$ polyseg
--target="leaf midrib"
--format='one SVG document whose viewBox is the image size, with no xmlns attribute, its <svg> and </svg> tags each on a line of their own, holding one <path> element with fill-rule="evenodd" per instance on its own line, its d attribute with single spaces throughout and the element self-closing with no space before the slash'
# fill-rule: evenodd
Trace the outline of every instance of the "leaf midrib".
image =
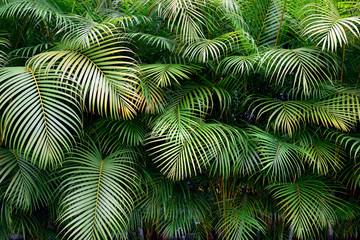
<svg viewBox="0 0 360 240">
<path fill-rule="evenodd" d="M 101 180 L 103 169 L 103 165 L 104 161 L 102 159 L 101 161 L 99 173 L 99 175 L 97 187 L 96 201 L 94 213 L 94 217 L 92 227 L 92 237 L 94 237 L 95 227 L 96 218 L 98 205 L 99 203 L 99 198 L 100 186 Z"/>
</svg>

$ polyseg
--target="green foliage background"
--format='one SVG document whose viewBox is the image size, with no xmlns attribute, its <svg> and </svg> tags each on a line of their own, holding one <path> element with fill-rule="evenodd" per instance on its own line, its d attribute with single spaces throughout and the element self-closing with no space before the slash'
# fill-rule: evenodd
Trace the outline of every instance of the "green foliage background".
<svg viewBox="0 0 360 240">
<path fill-rule="evenodd" d="M 0 8 L 0 238 L 51 239 L 346 239 L 357 239 L 360 229 L 360 166 L 358 158 L 360 154 L 359 120 L 360 116 L 360 2 L 352 0 L 1 0 Z"/>
</svg>

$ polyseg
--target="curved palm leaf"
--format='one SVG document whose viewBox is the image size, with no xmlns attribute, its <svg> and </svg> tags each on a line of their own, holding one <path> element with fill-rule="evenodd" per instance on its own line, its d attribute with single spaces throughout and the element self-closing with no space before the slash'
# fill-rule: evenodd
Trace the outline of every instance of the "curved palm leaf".
<svg viewBox="0 0 360 240">
<path fill-rule="evenodd" d="M 142 144 L 144 140 L 147 133 L 147 129 L 143 122 L 139 119 L 135 118 L 131 120 L 115 120 L 107 118 L 103 118 L 98 121 L 94 126 L 94 131 L 96 136 L 96 140 L 107 146 L 108 144 L 111 148 L 115 147 L 120 144 L 130 146 L 138 146 Z"/>
<path fill-rule="evenodd" d="M 274 123 L 274 129 L 283 131 L 291 136 L 293 132 L 299 130 L 301 125 L 305 125 L 307 123 L 322 125 L 326 127 L 334 127 L 343 131 L 350 131 L 350 129 L 354 128 L 359 116 L 360 102 L 356 95 L 348 94 L 334 94 L 325 98 L 317 100 L 313 99 L 305 101 L 294 100 L 290 101 L 280 101 L 265 97 L 261 97 L 257 99 L 251 104 L 251 108 L 253 108 L 253 113 L 258 110 L 258 118 L 266 113 L 270 114 L 268 117 L 268 126 L 273 119 L 275 119 Z"/>
<path fill-rule="evenodd" d="M 260 63 L 262 66 L 267 63 L 265 68 L 266 76 L 276 80 L 278 83 L 283 84 L 286 77 L 293 76 L 293 87 L 302 87 L 305 92 L 307 93 L 311 87 L 315 87 L 320 81 L 326 80 L 331 81 L 333 73 L 337 73 L 338 67 L 334 58 L 330 54 L 324 53 L 312 48 L 308 47 L 304 48 L 292 49 L 275 49 L 266 51 L 262 58 L 262 62 Z"/>
<path fill-rule="evenodd" d="M 118 46 L 124 42 L 117 41 L 113 38 L 106 38 L 100 41 L 100 46 L 92 43 L 90 47 L 83 50 L 77 49 L 74 50 L 70 49 L 46 52 L 35 56 L 28 61 L 28 65 L 35 69 L 40 69 L 44 68 L 48 71 L 51 69 L 55 69 L 57 73 L 61 74 L 63 79 L 66 77 L 75 79 L 80 87 L 83 95 L 83 100 L 87 102 L 90 111 L 96 111 L 105 117 L 109 115 L 115 118 L 123 117 L 128 118 L 136 114 L 137 107 L 135 102 L 139 100 L 139 96 L 135 87 L 138 83 L 137 79 L 134 60 L 128 56 L 132 51 L 126 47 Z"/>
<path fill-rule="evenodd" d="M 71 26 L 66 25 L 58 31 L 60 32 L 64 31 L 65 33 L 61 41 L 70 46 L 74 49 L 85 49 L 95 45 L 100 45 L 100 42 L 103 41 L 106 36 L 113 36 L 113 32 L 116 28 L 112 23 L 106 22 L 98 23 L 91 19 L 86 18 L 74 17 L 69 18 L 74 22 Z"/>
<path fill-rule="evenodd" d="M 157 36 L 149 34 L 143 33 L 125 33 L 121 35 L 122 37 L 133 39 L 137 39 L 137 41 L 142 41 L 149 45 L 155 46 L 158 48 L 169 50 L 170 52 L 174 52 L 176 48 L 175 45 L 175 41 L 172 39 L 164 37 Z"/>
<path fill-rule="evenodd" d="M 306 6 L 304 14 L 308 15 L 302 20 L 302 25 L 304 26 L 303 35 L 314 39 L 317 43 L 317 45 L 322 45 L 322 50 L 326 49 L 332 51 L 336 51 L 338 46 L 342 46 L 349 43 L 348 36 L 348 31 L 357 38 L 360 38 L 360 33 L 359 29 L 360 25 L 360 21 L 359 17 L 354 16 L 346 17 L 341 17 L 338 10 L 332 1 L 320 1 L 320 3 L 313 3 Z"/>
<path fill-rule="evenodd" d="M 32 162 L 38 162 L 41 168 L 48 166 L 54 166 L 62 161 L 64 151 L 69 150 L 74 141 L 73 133 L 77 133 L 81 124 L 81 120 L 79 116 L 79 107 L 70 87 L 65 83 L 61 84 L 57 75 L 50 73 L 46 74 L 35 72 L 31 68 L 15 67 L 5 68 L 0 70 L 0 107 L 3 111 L 1 118 L 1 129 L 3 133 L 3 138 L 6 144 L 12 149 L 22 152 L 26 159 L 31 155 Z"/>
<path fill-rule="evenodd" d="M 162 18 L 168 19 L 167 24 L 169 29 L 176 29 L 181 39 L 187 41 L 185 42 L 190 42 L 204 36 L 202 29 L 202 26 L 205 26 L 206 22 L 206 17 L 201 9 L 202 7 L 206 6 L 206 2 L 202 0 L 163 0 L 156 2 L 158 13 Z"/>
<path fill-rule="evenodd" d="M 218 69 L 222 69 L 223 74 L 224 73 L 231 73 L 231 74 L 243 76 L 243 75 L 247 76 L 254 72 L 257 60 L 259 60 L 259 55 L 257 54 L 252 54 L 254 55 L 244 56 L 231 56 L 224 59 L 220 62 Z"/>
<path fill-rule="evenodd" d="M 80 144 L 66 160 L 65 165 L 61 172 L 64 180 L 60 189 L 62 195 L 60 204 L 59 223 L 64 226 L 64 230 L 67 238 L 84 239 L 107 239 L 114 234 L 117 234 L 123 231 L 127 224 L 127 218 L 133 207 L 132 192 L 137 187 L 135 183 L 136 173 L 133 167 L 133 153 L 126 151 L 119 151 L 113 152 L 105 157 L 91 140 L 89 144 Z"/>
<path fill-rule="evenodd" d="M 51 192 L 51 186 L 49 183 L 49 178 L 46 173 L 40 170 L 35 166 L 26 161 L 22 156 L 8 149 L 0 149 L 0 186 L 4 187 L 4 193 L 3 198 L 12 206 L 20 210 L 25 211 L 43 206 L 49 199 Z"/>
<path fill-rule="evenodd" d="M 264 224 L 258 216 L 259 207 L 256 201 L 247 196 L 243 196 L 242 198 L 239 197 L 235 199 L 227 199 L 232 202 L 232 205 L 226 203 L 225 207 L 223 210 L 220 220 L 216 226 L 221 235 L 225 237 L 225 239 L 232 239 L 245 240 L 252 236 L 254 238 L 258 231 L 264 231 Z"/>
<path fill-rule="evenodd" d="M 178 85 L 180 85 L 179 80 L 188 79 L 190 79 L 189 75 L 193 74 L 198 68 L 195 66 L 191 66 L 180 64 L 147 64 L 141 66 L 142 74 L 144 77 L 153 79 L 157 87 L 164 87 L 171 86 L 173 82 L 174 83 Z"/>
<path fill-rule="evenodd" d="M 10 46 L 10 41 L 8 39 L 8 35 L 6 34 L 0 34 L 0 47 L 2 47 L 9 48 Z M 0 66 L 4 66 L 7 63 L 8 59 L 8 54 L 5 52 L 1 50 L 0 51 Z"/>
<path fill-rule="evenodd" d="M 180 238 L 183 236 L 191 236 L 195 239 L 204 239 L 208 235 L 210 235 L 210 208 L 209 204 L 206 200 L 207 196 L 201 193 L 196 187 L 197 183 L 195 179 L 193 182 L 173 182 L 159 176 L 152 179 L 153 183 L 149 184 L 152 187 L 146 195 L 142 197 L 144 202 L 142 205 L 143 213 L 145 220 L 151 224 L 157 224 L 156 230 L 161 236 L 169 238 Z"/>
<path fill-rule="evenodd" d="M 62 12 L 55 2 L 56 1 L 36 0 L 12 0 L 0 6 L 0 16 L 5 17 L 11 17 L 15 16 L 19 18 L 27 18 L 32 19 L 38 22 L 42 20 L 47 21 L 45 22 L 50 22 L 54 21 L 56 25 L 60 26 L 67 24 L 72 24 Z"/>
<path fill-rule="evenodd" d="M 330 222 L 335 222 L 337 219 L 335 211 L 336 208 L 341 208 L 342 204 L 341 200 L 330 193 L 331 189 L 322 179 L 314 175 L 308 176 L 303 175 L 293 183 L 284 183 L 274 184 L 269 187 L 271 190 L 275 199 L 279 201 L 278 203 L 285 212 L 286 217 L 297 238 L 302 239 L 314 235 L 320 230 L 326 228 Z"/>
<path fill-rule="evenodd" d="M 292 143 L 287 142 L 286 139 L 278 138 L 258 128 L 253 126 L 249 133 L 253 140 L 256 144 L 260 157 L 260 162 L 261 170 L 266 172 L 271 178 L 276 179 L 284 180 L 290 177 L 293 177 L 297 174 L 301 173 L 304 167 L 300 160 L 300 156 L 306 154 L 304 150 L 300 147 Z"/>
<path fill-rule="evenodd" d="M 201 172 L 209 166 L 211 160 L 218 159 L 216 160 L 222 163 L 223 168 L 219 167 L 223 172 L 220 173 L 227 176 L 230 171 L 230 162 L 236 162 L 240 153 L 239 149 L 246 150 L 244 137 L 236 128 L 218 123 L 201 123 L 194 126 L 190 129 L 185 129 L 186 135 L 181 137 L 166 134 L 157 136 L 154 132 L 148 139 L 149 143 L 154 147 L 150 148 L 151 154 L 156 156 L 153 160 L 162 168 L 162 172 L 170 178 L 179 180 L 190 177 L 197 174 L 197 172 Z"/>
</svg>

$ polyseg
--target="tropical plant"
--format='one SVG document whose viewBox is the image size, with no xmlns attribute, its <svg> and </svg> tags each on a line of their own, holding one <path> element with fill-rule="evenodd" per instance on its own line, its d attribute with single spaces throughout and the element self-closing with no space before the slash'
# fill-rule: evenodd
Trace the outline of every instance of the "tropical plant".
<svg viewBox="0 0 360 240">
<path fill-rule="evenodd" d="M 360 164 L 358 160 L 360 153 L 359 121 L 360 117 L 360 3 L 353 0 L 72 0 L 2 0 L 0 7 L 0 239 L 235 239 L 357 239 L 360 233 Z"/>
</svg>

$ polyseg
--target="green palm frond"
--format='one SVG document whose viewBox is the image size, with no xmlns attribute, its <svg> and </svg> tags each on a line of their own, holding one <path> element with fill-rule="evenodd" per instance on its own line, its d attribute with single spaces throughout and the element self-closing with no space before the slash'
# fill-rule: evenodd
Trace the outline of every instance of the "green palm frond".
<svg viewBox="0 0 360 240">
<path fill-rule="evenodd" d="M 336 222 L 337 218 L 335 210 L 337 208 L 341 208 L 342 204 L 343 204 L 340 199 L 330 193 L 331 190 L 328 184 L 321 178 L 314 175 L 310 175 L 308 176 L 304 175 L 292 183 L 284 183 L 274 184 L 269 187 L 278 203 L 285 212 L 285 214 L 288 223 L 293 230 L 297 238 L 303 239 L 312 236 L 317 235 L 318 231 L 327 227 L 330 222 Z"/>
<path fill-rule="evenodd" d="M 164 237 L 171 238 L 180 238 L 183 236 L 191 236 L 195 239 L 203 239 L 210 234 L 210 208 L 209 204 L 206 200 L 206 195 L 202 195 L 200 191 L 196 187 L 197 181 L 190 182 L 173 182 L 158 176 L 151 180 L 155 181 L 149 186 L 153 186 L 145 197 L 143 207 L 145 221 L 151 224 L 157 223 L 156 231 Z"/>
<path fill-rule="evenodd" d="M 8 38 L 9 36 L 6 34 L 1 34 L 0 32 L 0 47 L 7 48 L 9 48 L 11 44 Z M 0 50 L 0 66 L 4 66 L 8 61 L 8 54 L 2 50 Z"/>
<path fill-rule="evenodd" d="M 160 36 L 153 35 L 144 33 L 123 33 L 121 36 L 125 37 L 123 38 L 135 39 L 136 41 L 140 41 L 151 46 L 156 46 L 156 47 L 161 49 L 165 49 L 171 52 L 174 52 L 176 48 L 175 45 L 175 40 L 168 38 Z"/>
<path fill-rule="evenodd" d="M 231 56 L 224 59 L 220 62 L 218 69 L 222 69 L 223 74 L 224 73 L 230 73 L 236 75 L 244 76 L 248 76 L 254 72 L 255 72 L 257 62 L 259 59 L 259 55 L 257 54 L 252 54 L 254 55 L 242 56 Z"/>
<path fill-rule="evenodd" d="M 309 165 L 313 167 L 313 171 L 319 174 L 329 174 L 329 168 L 335 171 L 337 171 L 343 167 L 344 151 L 338 147 L 333 143 L 325 140 L 325 139 L 318 138 L 312 140 L 310 145 L 304 147 L 307 152 L 307 156 L 305 157 L 305 161 L 309 163 Z"/>
<path fill-rule="evenodd" d="M 333 127 L 347 132 L 355 127 L 359 115 L 360 103 L 358 98 L 356 95 L 348 94 L 334 94 L 319 100 L 314 99 L 302 101 L 298 100 L 280 101 L 265 97 L 261 97 L 255 100 L 251 105 L 253 112 L 258 111 L 257 116 L 258 118 L 265 114 L 268 114 L 268 126 L 272 123 L 275 130 L 280 130 L 285 133 L 288 133 L 290 136 L 308 123 L 311 124 L 321 125 L 327 127 Z"/>
<path fill-rule="evenodd" d="M 70 46 L 74 49 L 86 49 L 92 46 L 93 48 L 96 44 L 100 46 L 100 42 L 104 40 L 107 36 L 113 36 L 116 31 L 116 26 L 109 22 L 98 23 L 92 19 L 75 17 L 70 17 L 73 24 L 69 26 L 65 25 L 62 29 L 60 29 L 58 33 L 64 31 L 65 33 L 62 38 L 62 42 Z"/>
<path fill-rule="evenodd" d="M 247 196 L 243 196 L 242 198 L 239 197 L 235 199 L 228 199 L 229 203 L 225 203 L 225 207 L 222 211 L 221 218 L 216 227 L 222 236 L 226 239 L 235 239 L 244 240 L 249 239 L 250 236 L 255 237 L 258 231 L 264 231 L 264 223 L 258 216 L 259 207 L 256 201 Z"/>
<path fill-rule="evenodd" d="M 318 83 L 324 80 L 331 81 L 333 76 L 337 72 L 338 68 L 336 61 L 330 54 L 323 53 L 313 48 L 303 47 L 304 48 L 292 49 L 275 49 L 266 51 L 263 55 L 261 65 L 265 67 L 266 76 L 276 80 L 276 83 L 283 84 L 287 78 L 292 80 L 294 89 L 301 87 L 306 92 L 308 92 L 310 88 L 316 87 Z"/>
<path fill-rule="evenodd" d="M 341 146 L 345 149 L 348 149 L 348 154 L 352 157 L 356 159 L 359 155 L 360 147 L 360 136 L 357 134 L 349 134 L 343 133 L 336 131 L 329 130 L 324 134 L 327 140 L 328 139 L 334 140 L 335 143 Z"/>
<path fill-rule="evenodd" d="M 115 120 L 108 118 L 103 118 L 98 121 L 94 126 L 94 133 L 96 137 L 96 140 L 107 146 L 110 146 L 110 148 L 114 148 L 119 147 L 119 142 L 121 145 L 132 146 L 138 146 L 143 144 L 145 137 L 147 133 L 147 129 L 141 119 L 135 118 L 131 120 Z"/>
<path fill-rule="evenodd" d="M 147 64 L 141 66 L 142 73 L 142 77 L 143 76 L 147 78 L 152 78 L 156 84 L 157 87 L 166 87 L 170 86 L 175 83 L 175 84 L 180 85 L 179 80 L 188 79 L 186 80 L 190 79 L 189 75 L 193 74 L 198 68 L 196 66 L 192 66 L 180 64 Z"/>
<path fill-rule="evenodd" d="M 123 117 L 128 118 L 136 114 L 137 107 L 135 102 L 139 101 L 139 96 L 136 89 L 138 82 L 136 75 L 136 64 L 130 56 L 132 52 L 129 48 L 121 46 L 122 42 L 116 41 L 112 38 L 106 38 L 100 41 L 100 45 L 91 43 L 91 47 L 82 50 L 78 49 L 69 49 L 45 52 L 35 56 L 28 61 L 28 65 L 35 69 L 44 69 L 47 71 L 53 69 L 64 78 L 72 78 L 76 80 L 78 86 L 80 86 L 83 98 L 83 104 L 88 106 L 89 110 L 93 112 L 97 112 L 102 115 L 117 118 Z"/>
<path fill-rule="evenodd" d="M 181 139 L 188 137 L 188 132 L 201 122 L 214 107 L 214 99 L 213 92 L 218 98 L 220 107 L 222 111 L 231 103 L 231 97 L 227 91 L 215 86 L 204 86 L 191 84 L 193 85 L 184 85 L 182 89 L 175 92 L 169 99 L 170 104 L 166 108 L 157 118 L 153 125 L 152 133 L 156 135 L 161 135 L 166 134 L 172 138 Z"/>
<path fill-rule="evenodd" d="M 160 135 L 153 133 L 148 139 L 149 145 L 154 146 L 149 149 L 152 155 L 157 156 L 153 159 L 161 168 L 163 173 L 170 178 L 179 180 L 190 177 L 202 172 L 209 167 L 210 161 L 219 161 L 223 167 L 218 167 L 223 171 L 219 174 L 226 175 L 230 172 L 229 168 L 232 162 L 237 162 L 240 150 L 246 149 L 244 136 L 235 128 L 224 124 L 216 123 L 204 123 L 202 122 L 189 129 L 184 130 L 186 135 L 178 136 L 166 134 Z"/>
<path fill-rule="evenodd" d="M 27 18 L 32 19 L 38 22 L 43 20 L 47 22 L 54 22 L 57 26 L 62 26 L 66 24 L 70 24 L 70 22 L 67 18 L 65 14 L 59 8 L 54 1 L 38 0 L 11 0 L 6 3 L 1 5 L 0 6 L 0 16 L 9 18 L 15 16 L 19 18 Z"/>
<path fill-rule="evenodd" d="M 55 46 L 55 44 L 49 43 L 43 43 L 32 46 L 29 46 L 21 48 L 19 48 L 15 50 L 10 52 L 10 55 L 18 57 L 25 57 L 23 58 L 33 57 L 33 56 L 49 49 Z"/>
<path fill-rule="evenodd" d="M 206 17 L 201 9 L 208 4 L 203 0 L 162 0 L 157 2 L 157 12 L 162 18 L 167 19 L 167 25 L 169 29 L 175 28 L 180 37 L 180 39 L 187 42 L 191 42 L 196 40 L 199 38 L 205 38 L 204 34 L 202 30 L 202 26 L 205 26 L 207 21 Z"/>
<path fill-rule="evenodd" d="M 354 16 L 342 17 L 333 2 L 334 1 L 320 1 L 320 3 L 314 3 L 307 5 L 304 9 L 306 16 L 302 21 L 303 29 L 302 35 L 306 36 L 314 40 L 317 44 L 317 45 L 321 45 L 323 50 L 327 49 L 331 51 L 336 51 L 338 47 L 349 43 L 349 39 L 350 37 L 348 33 L 350 33 L 356 38 L 360 38 L 360 21 L 359 16 Z"/>
<path fill-rule="evenodd" d="M 260 157 L 260 161 L 261 171 L 263 171 L 269 176 L 274 179 L 279 180 L 284 180 L 289 178 L 293 178 L 296 174 L 300 174 L 304 168 L 303 164 L 300 160 L 300 156 L 306 154 L 304 149 L 294 144 L 295 143 L 288 142 L 284 139 L 279 138 L 258 128 L 253 126 L 249 133 L 256 145 L 256 148 L 259 153 Z"/>
<path fill-rule="evenodd" d="M 67 238 L 84 239 L 107 239 L 114 234 L 118 234 L 124 230 L 127 225 L 128 219 L 128 214 L 132 211 L 133 205 L 132 196 L 136 187 L 135 181 L 137 177 L 133 165 L 134 160 L 132 152 L 124 151 L 115 151 L 105 157 L 93 141 L 88 143 L 79 145 L 69 157 L 65 161 L 61 174 L 64 180 L 60 188 L 61 194 L 61 199 L 59 217 L 58 221 L 63 227 Z"/>
<path fill-rule="evenodd" d="M 81 124 L 81 120 L 79 116 L 80 107 L 70 87 L 65 82 L 60 85 L 59 76 L 52 73 L 46 73 L 34 72 L 31 68 L 15 67 L 0 69 L 0 90 L 1 94 L 0 107 L 3 111 L 1 117 L 1 130 L 3 134 L 3 141 L 12 149 L 22 152 L 26 159 L 31 158 L 32 163 L 37 162 L 41 168 L 49 166 L 54 166 L 61 162 L 65 151 L 69 150 L 74 141 L 73 134 L 78 132 Z"/>
<path fill-rule="evenodd" d="M 38 208 L 44 205 L 49 199 L 52 190 L 49 181 L 50 180 L 48 174 L 38 169 L 37 166 L 31 164 L 20 155 L 8 149 L 0 149 L 0 186 L 4 187 L 4 193 L 3 198 L 12 206 L 19 210 L 26 211 Z"/>
<path fill-rule="evenodd" d="M 235 50 L 240 48 L 239 39 L 241 39 L 238 32 L 231 32 L 220 36 L 213 39 L 199 38 L 195 42 L 191 42 L 185 45 L 179 49 L 180 53 L 181 53 L 183 58 L 187 58 L 191 61 L 194 61 L 200 63 L 205 63 L 211 61 L 219 61 L 220 57 L 224 55 L 229 51 L 233 49 Z"/>
</svg>

